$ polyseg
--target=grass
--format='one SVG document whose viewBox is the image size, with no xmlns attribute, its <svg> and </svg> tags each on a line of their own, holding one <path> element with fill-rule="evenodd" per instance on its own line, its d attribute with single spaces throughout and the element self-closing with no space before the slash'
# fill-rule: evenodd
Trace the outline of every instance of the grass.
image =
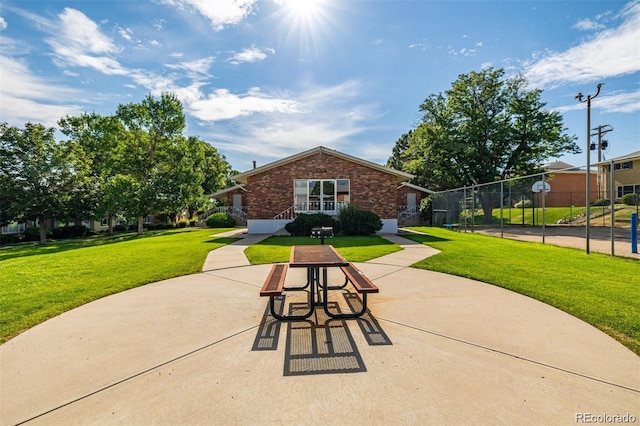
<svg viewBox="0 0 640 426">
<path fill-rule="evenodd" d="M 524 224 L 527 225 L 542 225 L 542 215 L 543 209 L 539 207 L 512 208 L 504 207 L 502 211 L 503 222 L 518 225 Z M 571 221 L 586 213 L 586 207 L 545 207 L 544 212 L 544 221 L 545 225 L 552 225 L 562 221 Z M 610 206 L 592 206 L 589 211 L 593 221 L 602 223 L 603 226 L 609 226 L 610 222 Z M 614 217 L 616 221 L 624 224 L 629 221 L 631 213 L 637 212 L 637 208 L 620 204 L 616 204 Z M 478 225 L 484 225 L 484 213 L 481 209 L 477 209 L 474 213 L 474 223 Z M 492 210 L 492 224 L 500 224 L 500 209 L 496 208 Z M 466 216 L 467 223 L 471 225 L 471 210 L 466 210 L 462 212 L 459 222 L 464 223 L 464 217 Z M 583 224 L 584 220 L 583 218 L 573 222 L 577 224 Z"/>
<path fill-rule="evenodd" d="M 329 239 L 327 243 L 332 245 L 343 257 L 352 262 L 362 262 L 402 250 L 399 246 L 377 236 L 355 236 L 351 237 L 343 236 L 340 236 Z M 257 244 L 250 246 L 244 252 L 251 264 L 261 264 L 285 262 L 289 262 L 290 251 L 290 247 L 294 245 L 308 245 L 321 244 L 320 240 L 307 237 L 272 236 Z"/>
<path fill-rule="evenodd" d="M 142 235 L 126 234 L 110 237 L 102 236 L 54 242 L 45 245 L 21 244 L 0 250 L 0 276 L 2 280 L 0 287 L 0 343 L 41 322 L 81 305 L 105 296 L 149 283 L 200 271 L 209 251 L 234 241 L 229 238 L 217 238 L 211 234 L 222 232 L 229 229 L 192 229 L 146 232 Z"/>
<path fill-rule="evenodd" d="M 640 263 L 632 259 L 617 258 L 595 253 L 587 255 L 583 251 L 537 243 L 515 241 L 477 234 L 453 232 L 437 228 L 410 228 L 425 233 L 405 236 L 440 250 L 441 254 L 419 261 L 414 267 L 456 275 L 496 285 L 534 298 L 566 312 L 600 329 L 640 355 L 640 287 L 637 280 L 640 275 Z"/>
</svg>

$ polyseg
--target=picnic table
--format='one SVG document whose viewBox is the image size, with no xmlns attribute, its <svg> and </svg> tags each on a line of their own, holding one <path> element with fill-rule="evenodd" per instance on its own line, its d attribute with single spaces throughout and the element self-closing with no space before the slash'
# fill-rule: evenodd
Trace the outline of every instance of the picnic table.
<svg viewBox="0 0 640 426">
<path fill-rule="evenodd" d="M 445 228 L 450 230 L 454 230 L 454 229 L 459 231 L 459 224 L 447 223 L 443 224 L 442 226 Z"/>
<path fill-rule="evenodd" d="M 367 294 L 379 292 L 378 288 L 352 264 L 351 264 L 338 253 L 332 245 L 305 245 L 305 246 L 292 246 L 288 264 L 274 264 L 262 288 L 260 295 L 269 297 L 271 315 L 276 319 L 285 321 L 302 320 L 309 318 L 314 312 L 317 307 L 322 306 L 326 314 L 330 317 L 343 319 L 360 317 L 367 311 Z M 340 313 L 331 311 L 328 305 L 328 290 L 339 290 L 345 288 L 350 283 L 355 290 L 362 295 L 362 309 L 356 312 Z M 305 313 L 296 315 L 292 314 L 288 315 L 280 314 L 275 310 L 275 298 L 287 291 L 308 291 L 308 309 Z M 306 268 L 307 274 L 307 281 L 304 285 L 285 287 L 285 281 L 288 268 Z M 344 284 L 328 286 L 328 268 L 339 268 L 345 277 Z"/>
</svg>

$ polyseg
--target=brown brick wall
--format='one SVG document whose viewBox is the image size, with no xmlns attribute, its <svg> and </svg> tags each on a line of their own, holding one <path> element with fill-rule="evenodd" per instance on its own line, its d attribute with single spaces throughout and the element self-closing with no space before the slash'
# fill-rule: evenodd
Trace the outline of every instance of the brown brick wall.
<svg viewBox="0 0 640 426">
<path fill-rule="evenodd" d="M 249 219 L 270 219 L 293 205 L 293 183 L 295 179 L 350 179 L 350 203 L 374 212 L 383 219 L 396 218 L 397 214 L 396 192 L 397 184 L 396 176 L 363 166 L 326 153 L 317 153 L 252 176 L 248 176 L 246 199 Z"/>
<path fill-rule="evenodd" d="M 416 193 L 416 205 L 420 207 L 421 199 L 428 197 L 429 194 L 409 187 L 404 186 L 396 191 L 397 197 L 396 195 L 397 205 L 402 206 L 407 205 L 407 193 Z"/>
<path fill-rule="evenodd" d="M 573 205 L 586 205 L 586 172 L 559 172 L 552 174 L 546 178 L 551 187 L 551 191 L 547 195 L 545 201 L 545 206 L 550 207 L 565 207 Z M 591 193 L 590 197 L 592 201 L 598 198 L 597 189 L 597 177 L 595 172 L 591 172 Z"/>
</svg>

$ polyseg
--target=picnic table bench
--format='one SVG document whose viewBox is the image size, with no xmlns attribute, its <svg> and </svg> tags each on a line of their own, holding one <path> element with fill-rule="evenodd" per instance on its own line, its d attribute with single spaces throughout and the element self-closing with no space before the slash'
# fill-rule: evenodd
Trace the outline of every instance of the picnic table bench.
<svg viewBox="0 0 640 426">
<path fill-rule="evenodd" d="M 459 233 L 459 224 L 447 223 L 446 223 L 442 225 L 442 226 L 447 229 L 452 230 L 456 229 Z"/>
<path fill-rule="evenodd" d="M 271 297 L 278 296 L 282 295 L 286 275 L 288 268 L 288 264 L 276 264 L 273 265 L 263 286 L 260 292 L 260 296 L 267 296 Z"/>
<path fill-rule="evenodd" d="M 316 306 L 323 306 L 325 312 L 329 317 L 343 319 L 361 317 L 367 310 L 367 294 L 372 293 L 378 293 L 379 289 L 354 265 L 345 260 L 331 245 L 312 245 L 308 246 L 293 246 L 291 251 L 290 262 L 286 264 L 274 264 L 271 269 L 260 291 L 260 296 L 269 297 L 269 303 L 271 315 L 278 320 L 290 321 L 307 319 L 313 314 Z M 349 313 L 333 312 L 329 310 L 328 291 L 342 289 L 350 282 L 357 293 L 361 294 L 361 309 Z M 301 291 L 308 288 L 308 309 L 306 313 L 298 314 L 281 314 L 275 309 L 276 297 L 282 296 L 284 291 Z M 288 267 L 307 268 L 307 282 L 305 286 L 284 287 Z M 339 267 L 345 277 L 344 285 L 329 285 L 327 281 L 327 267 Z"/>
</svg>

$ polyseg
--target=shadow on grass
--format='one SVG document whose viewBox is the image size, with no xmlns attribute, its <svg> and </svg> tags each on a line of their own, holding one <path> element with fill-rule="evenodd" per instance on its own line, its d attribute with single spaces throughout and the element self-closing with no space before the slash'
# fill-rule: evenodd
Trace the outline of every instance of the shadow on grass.
<svg viewBox="0 0 640 426">
<path fill-rule="evenodd" d="M 444 238 L 426 234 L 402 234 L 402 237 L 409 239 L 416 242 L 426 244 L 436 242 L 451 242 L 453 239 Z"/>
<path fill-rule="evenodd" d="M 40 244 L 37 242 L 20 243 L 12 246 L 5 246 L 0 252 L 0 261 L 16 258 L 42 255 L 58 253 L 73 250 L 107 245 L 143 239 L 160 237 L 183 232 L 191 232 L 197 230 L 172 229 L 170 230 L 146 231 L 140 235 L 134 232 L 120 233 L 112 236 L 106 235 L 98 235 L 62 240 L 53 240 L 49 241 L 45 244 Z M 217 243 L 228 244 L 238 239 L 228 238 L 215 238 L 215 237 L 205 242 L 208 243 Z"/>
</svg>

